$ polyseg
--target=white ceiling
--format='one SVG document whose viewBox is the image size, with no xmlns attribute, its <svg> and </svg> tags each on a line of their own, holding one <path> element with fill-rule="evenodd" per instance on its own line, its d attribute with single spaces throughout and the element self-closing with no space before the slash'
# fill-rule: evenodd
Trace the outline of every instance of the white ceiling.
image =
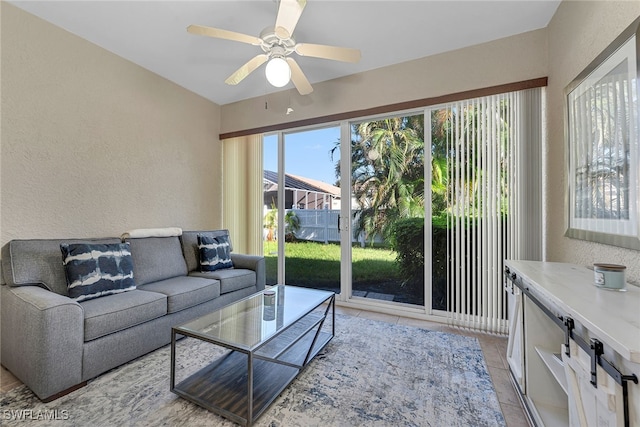
<svg viewBox="0 0 640 427">
<path fill-rule="evenodd" d="M 188 34 L 185 28 L 191 24 L 210 26 L 256 36 L 266 27 L 274 24 L 277 11 L 276 0 L 196 1 L 9 1 L 20 8 L 69 31 L 178 84 L 220 105 L 258 96 L 278 90 L 265 82 L 264 65 L 235 86 L 227 86 L 223 81 L 239 67 L 262 50 L 258 46 Z M 355 48 L 362 50 L 362 60 L 354 64 L 307 57 L 295 57 L 311 84 L 460 48 L 546 27 L 561 0 L 445 1 L 420 0 L 406 1 L 357 0 L 353 1 L 309 0 L 294 33 L 295 41 Z"/>
</svg>

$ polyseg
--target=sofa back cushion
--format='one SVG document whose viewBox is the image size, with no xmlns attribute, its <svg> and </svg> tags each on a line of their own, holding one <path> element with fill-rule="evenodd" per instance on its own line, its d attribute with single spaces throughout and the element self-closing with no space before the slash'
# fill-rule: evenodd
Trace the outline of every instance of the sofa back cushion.
<svg viewBox="0 0 640 427">
<path fill-rule="evenodd" d="M 227 240 L 229 243 L 229 251 L 231 252 L 233 248 L 229 235 L 229 231 L 225 228 L 220 230 L 198 231 L 183 231 L 181 238 L 184 255 L 189 272 L 200 271 L 200 254 L 198 246 L 198 235 L 210 237 L 222 237 L 226 236 Z"/>
<path fill-rule="evenodd" d="M 120 243 L 120 238 L 105 238 L 101 239 L 53 239 L 11 240 L 2 247 L 2 270 L 6 283 L 11 286 L 34 285 L 39 286 L 64 296 L 68 296 L 67 285 L 60 246 L 62 244 L 74 244 L 78 243 L 97 244 L 113 244 Z"/>
<path fill-rule="evenodd" d="M 134 273 L 134 279 L 137 286 L 187 274 L 187 266 L 184 258 L 180 241 L 176 235 L 171 237 L 162 237 L 132 238 L 127 240 L 130 244 L 131 255 L 133 259 Z"/>
</svg>

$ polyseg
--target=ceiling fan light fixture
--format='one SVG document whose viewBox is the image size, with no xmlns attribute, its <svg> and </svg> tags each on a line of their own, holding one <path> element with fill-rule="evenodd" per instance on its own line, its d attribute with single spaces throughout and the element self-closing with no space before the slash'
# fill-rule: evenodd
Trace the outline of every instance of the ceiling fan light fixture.
<svg viewBox="0 0 640 427">
<path fill-rule="evenodd" d="M 265 74 L 268 82 L 275 87 L 280 88 L 285 86 L 291 81 L 300 95 L 307 95 L 313 92 L 313 88 L 295 59 L 290 55 L 294 53 L 301 56 L 355 63 L 359 61 L 361 54 L 359 50 L 355 49 L 324 45 L 304 43 L 296 43 L 293 34 L 300 17 L 308 0 L 272 0 L 278 4 L 278 8 L 275 25 L 264 28 L 258 37 L 251 36 L 232 31 L 198 25 L 190 25 L 187 29 L 188 33 L 222 39 L 236 41 L 260 47 L 264 53 L 255 56 L 230 75 L 224 82 L 230 85 L 237 85 L 250 74 L 266 62 Z"/>
<path fill-rule="evenodd" d="M 291 70 L 288 64 L 284 58 L 280 57 L 272 57 L 268 62 L 265 69 L 265 74 L 267 79 L 269 83 L 275 87 L 282 87 L 289 83 L 291 76 Z"/>
</svg>

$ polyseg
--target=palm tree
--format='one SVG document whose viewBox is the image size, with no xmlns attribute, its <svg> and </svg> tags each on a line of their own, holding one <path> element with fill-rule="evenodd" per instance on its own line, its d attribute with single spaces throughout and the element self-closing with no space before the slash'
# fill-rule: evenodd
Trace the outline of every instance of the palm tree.
<svg viewBox="0 0 640 427">
<path fill-rule="evenodd" d="M 268 229 L 267 237 L 267 241 L 272 242 L 270 241 L 275 241 L 276 236 L 275 235 L 275 230 L 277 227 L 277 209 L 273 201 L 271 207 L 271 209 L 267 211 L 264 217 L 264 228 Z"/>
<path fill-rule="evenodd" d="M 292 241 L 296 238 L 295 233 L 300 230 L 300 219 L 294 210 L 290 210 L 286 212 L 284 222 L 285 220 L 285 241 Z"/>
<path fill-rule="evenodd" d="M 422 116 L 396 117 L 376 121 L 364 122 L 354 127 L 355 138 L 352 142 L 352 180 L 354 195 L 361 209 L 359 214 L 355 233 L 364 232 L 371 243 L 376 235 L 388 237 L 395 219 L 411 217 L 424 216 L 424 144 L 423 140 L 424 126 Z"/>
<path fill-rule="evenodd" d="M 502 195 L 500 201 L 501 213 L 506 215 L 507 203 L 508 161 L 506 147 L 509 136 L 508 104 L 506 100 L 501 103 L 498 111 L 486 108 L 481 104 L 474 104 L 461 108 L 444 108 L 433 112 L 431 117 L 432 127 L 432 203 L 434 207 L 434 216 L 437 216 L 436 205 L 441 212 L 450 214 L 454 211 L 459 215 L 475 217 L 486 202 L 477 192 L 479 183 L 487 172 L 478 160 L 483 154 L 481 135 L 484 131 L 486 120 L 482 117 L 488 114 L 496 114 L 495 121 L 499 131 L 502 146 L 496 155 L 501 156 L 499 175 L 501 190 L 498 194 Z M 464 182 L 458 182 L 454 185 L 453 179 L 464 175 Z M 452 139 L 452 134 L 458 134 L 458 139 Z"/>
</svg>

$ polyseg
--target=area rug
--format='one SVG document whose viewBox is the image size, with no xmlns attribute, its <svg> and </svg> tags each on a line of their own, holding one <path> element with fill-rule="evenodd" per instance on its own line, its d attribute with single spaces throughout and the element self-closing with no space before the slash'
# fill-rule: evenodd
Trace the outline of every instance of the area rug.
<svg viewBox="0 0 640 427">
<path fill-rule="evenodd" d="M 477 338 L 397 325 L 344 315 L 336 315 L 336 336 L 327 346 L 276 400 L 254 425 L 271 427 L 354 426 L 504 426 L 505 422 Z M 4 394 L 0 400 L 0 424 L 25 426 L 25 421 L 37 420 L 37 426 L 231 426 L 236 425 L 169 392 L 170 346 L 158 350 L 102 375 L 83 388 L 47 404 L 42 403 L 24 385 Z M 179 354 L 189 355 L 179 360 L 179 367 L 192 363 L 196 366 L 212 356 L 202 349 L 203 343 L 191 339 L 180 341 Z"/>
</svg>

